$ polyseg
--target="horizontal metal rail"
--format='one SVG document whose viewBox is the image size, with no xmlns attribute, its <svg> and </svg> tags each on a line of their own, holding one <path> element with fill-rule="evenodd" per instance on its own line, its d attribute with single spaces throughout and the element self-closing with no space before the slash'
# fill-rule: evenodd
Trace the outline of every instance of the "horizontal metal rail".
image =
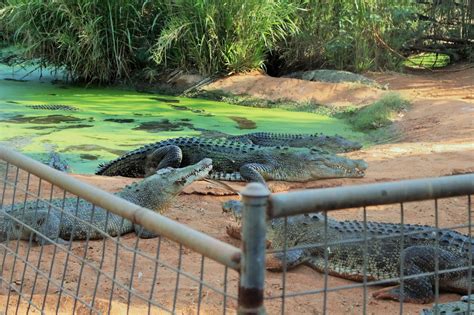
<svg viewBox="0 0 474 315">
<path fill-rule="evenodd" d="M 396 203 L 462 196 L 474 194 L 474 174 L 460 175 L 399 181 L 395 182 L 367 184 L 341 187 L 318 189 L 311 189 L 295 192 L 272 194 L 269 198 L 268 217 L 273 218 L 327 210 L 333 210 L 375 205 L 391 204 Z"/>
<path fill-rule="evenodd" d="M 82 182 L 70 176 L 5 147 L 0 145 L 0 159 L 8 162 L 56 185 L 84 199 L 113 213 L 121 216 L 150 230 L 185 246 L 209 258 L 227 266 L 235 270 L 240 270 L 241 250 L 235 247 L 191 228 L 185 225 L 172 220 L 149 209 L 144 208 L 102 190 L 96 187 Z"/>
</svg>

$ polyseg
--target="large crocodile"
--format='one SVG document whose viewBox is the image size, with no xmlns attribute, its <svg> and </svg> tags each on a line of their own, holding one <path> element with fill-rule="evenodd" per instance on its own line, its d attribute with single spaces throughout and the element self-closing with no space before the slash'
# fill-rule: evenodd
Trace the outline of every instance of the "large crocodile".
<svg viewBox="0 0 474 315">
<path fill-rule="evenodd" d="M 362 145 L 359 143 L 351 141 L 337 135 L 333 136 L 329 136 L 322 134 L 288 134 L 264 132 L 256 132 L 242 135 L 232 136 L 226 136 L 228 140 L 259 145 L 262 146 L 279 146 L 300 147 L 304 147 L 308 148 L 315 147 L 334 153 L 339 153 L 355 151 L 361 149 Z"/>
<path fill-rule="evenodd" d="M 116 236 L 135 231 L 142 238 L 155 237 L 153 233 L 144 230 L 141 226 L 99 207 L 95 206 L 84 200 L 76 198 L 66 198 L 64 199 L 54 199 L 50 202 L 41 200 L 15 204 L 13 206 L 0 209 L 0 241 L 21 239 L 22 240 L 29 240 L 31 236 L 37 242 L 42 245 L 50 243 L 48 239 L 61 243 L 71 240 L 94 239 L 105 237 L 100 231 L 111 236 Z M 182 189 L 194 181 L 204 178 L 212 168 L 212 160 L 204 159 L 196 164 L 179 169 L 167 168 L 160 170 L 155 174 L 139 182 L 127 186 L 115 195 L 143 207 L 159 212 L 166 210 L 176 195 L 180 193 Z M 39 231 L 43 236 L 33 231 Z"/>
<path fill-rule="evenodd" d="M 325 247 L 327 247 L 327 266 L 328 274 L 356 281 L 364 281 L 364 259 L 366 263 L 366 281 L 394 279 L 400 277 L 400 266 L 403 261 L 403 276 L 407 277 L 423 273 L 433 273 L 438 260 L 440 290 L 452 292 L 465 293 L 474 288 L 474 283 L 470 282 L 467 267 L 472 267 L 474 254 L 474 242 L 471 237 L 448 229 L 440 229 L 438 233 L 434 227 L 422 225 L 405 224 L 403 228 L 403 245 L 401 241 L 401 225 L 390 223 L 351 221 L 339 221 L 326 217 L 322 212 L 288 217 L 286 225 L 284 219 L 273 219 L 267 229 L 267 241 L 273 249 L 283 249 L 285 242 L 285 225 L 286 227 L 286 245 L 288 249 L 286 255 L 281 251 L 275 251 L 267 255 L 267 270 L 281 271 L 285 265 L 288 270 L 304 263 L 321 272 L 325 272 Z M 433 275 L 404 279 L 403 292 L 399 285 L 374 292 L 373 297 L 380 299 L 389 299 L 415 303 L 428 303 L 434 300 L 435 279 Z M 234 200 L 224 204 L 224 210 L 232 212 L 238 219 L 241 215 L 242 205 Z M 232 237 L 240 237 L 239 229 L 231 225 L 227 230 Z M 456 268 L 461 270 L 448 272 L 441 271 Z M 364 238 L 366 228 L 367 244 Z"/>
<path fill-rule="evenodd" d="M 362 160 L 353 160 L 316 149 L 280 147 L 265 147 L 249 144 L 244 144 L 223 139 L 210 139 L 195 137 L 187 138 L 174 138 L 146 145 L 128 153 L 104 165 L 101 165 L 96 174 L 100 175 L 115 176 L 138 177 L 148 176 L 158 169 L 168 166 L 177 167 L 195 163 L 203 158 L 211 158 L 213 162 L 213 172 L 208 176 L 212 179 L 238 181 L 257 181 L 263 183 L 268 180 L 305 181 L 326 178 L 353 177 L 363 177 L 367 164 Z"/>
</svg>

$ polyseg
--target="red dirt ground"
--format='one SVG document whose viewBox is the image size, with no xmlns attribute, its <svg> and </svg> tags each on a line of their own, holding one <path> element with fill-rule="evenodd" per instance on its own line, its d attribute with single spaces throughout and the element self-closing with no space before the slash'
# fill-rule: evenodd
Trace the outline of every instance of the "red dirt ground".
<svg viewBox="0 0 474 315">
<path fill-rule="evenodd" d="M 294 189 L 351 185 L 412 178 L 429 177 L 474 172 L 474 68 L 468 68 L 464 65 L 448 72 L 404 74 L 388 73 L 374 73 L 369 75 L 381 84 L 388 84 L 390 90 L 399 92 L 412 101 L 412 107 L 394 126 L 402 135 L 396 142 L 377 145 L 347 155 L 353 158 L 364 158 L 369 165 L 366 177 L 359 179 L 324 180 L 308 183 L 270 183 L 271 188 L 276 192 Z M 232 222 L 229 215 L 222 213 L 221 203 L 237 196 L 224 196 L 230 192 L 206 181 L 194 184 L 182 195 L 165 215 L 226 242 L 239 246 L 239 242 L 226 235 L 224 226 Z M 298 100 L 302 98 L 349 100 L 354 103 L 354 93 L 334 85 L 321 90 L 318 83 L 251 74 L 227 78 L 216 83 L 220 88 L 227 87 L 231 92 L 242 91 L 251 94 L 256 90 L 262 98 L 277 94 L 283 98 Z M 327 314 L 359 314 L 363 312 L 363 289 L 342 290 L 327 294 Z M 286 293 L 323 288 L 324 276 L 303 265 L 288 272 L 286 276 Z M 450 226 L 467 223 L 467 197 L 442 200 L 438 201 L 440 226 Z M 288 314 L 323 314 L 323 293 L 286 298 L 285 309 Z M 404 213 L 406 223 L 435 224 L 434 201 L 405 204 Z M 196 307 L 197 283 L 181 280 L 176 312 L 183 314 L 194 314 Z M 395 302 L 375 300 L 370 294 L 381 287 L 369 287 L 366 313 L 371 314 L 392 314 L 400 312 L 400 304 Z M 369 207 L 367 211 L 368 219 L 389 222 L 400 222 L 400 205 Z M 135 291 L 147 295 L 153 268 L 144 259 L 135 270 L 133 287 Z M 133 180 L 122 178 L 109 178 L 97 176 L 74 175 L 75 177 L 98 186 L 108 191 L 116 191 Z M 171 305 L 176 280 L 171 272 L 163 272 L 156 289 L 161 291 L 154 296 L 159 296 L 165 305 Z M 206 259 L 204 279 L 222 289 L 224 269 L 218 265 Z M 222 298 L 205 288 L 202 313 L 218 313 L 222 311 Z M 282 274 L 269 272 L 266 276 L 266 297 L 276 297 L 282 293 Z M 159 258 L 176 266 L 178 245 L 164 239 Z M 199 277 L 200 257 L 184 248 L 183 268 Z M 106 303 L 110 294 L 110 281 L 102 277 L 99 285 L 97 306 L 106 312 Z M 127 297 L 125 291 L 115 289 L 112 314 L 125 314 Z M 117 255 L 113 241 L 106 241 L 103 269 L 111 271 Z M 126 283 L 129 279 L 132 255 L 120 254 L 119 264 L 129 267 L 119 268 L 117 276 Z M 82 278 L 81 295 L 86 300 L 90 297 L 96 278 L 86 271 Z M 104 241 L 90 241 L 88 259 L 100 263 Z M 340 219 L 362 219 L 362 209 L 350 209 L 331 213 L 333 217 Z M 140 240 L 140 250 L 153 256 L 156 252 L 157 240 Z M 45 310 L 55 310 L 58 291 L 50 288 L 47 295 Z M 79 263 L 67 275 L 66 286 L 72 289 L 77 286 Z M 131 305 L 131 314 L 147 311 L 147 303 L 134 298 Z M 276 298 L 266 303 L 268 314 L 280 313 L 281 299 Z M 404 314 L 418 314 L 421 309 L 430 306 L 405 303 L 403 307 Z M 361 102 L 376 98 L 371 88 L 357 93 L 357 100 Z M 231 293 L 236 295 L 237 273 L 229 271 L 228 286 Z M 355 284 L 350 281 L 329 276 L 329 287 Z M 68 298 L 61 300 L 61 312 L 67 312 L 72 308 L 73 300 Z M 459 300 L 459 294 L 441 294 L 440 302 Z M 46 288 L 38 288 L 34 295 L 34 300 L 41 304 Z M 136 241 L 134 233 L 121 238 L 126 244 L 133 247 Z M 61 263 L 57 263 L 52 273 L 54 279 L 61 279 Z M 53 256 L 51 247 L 44 251 L 41 261 L 48 262 Z M 21 267 L 15 267 L 13 278 L 21 284 Z M 82 243 L 78 242 L 73 245 L 73 251 L 80 255 L 84 249 Z M 5 263 L 3 273 L 10 277 L 12 267 L 11 263 Z M 232 314 L 236 304 L 233 299 L 227 302 L 227 310 Z M 30 259 L 37 258 L 40 248 L 32 248 Z M 24 287 L 31 290 L 32 280 L 28 277 L 24 281 Z M 1 301 L 5 304 L 7 292 L 3 290 Z M 64 252 L 56 255 L 56 260 L 64 259 Z M 20 244 L 20 250 L 27 251 L 27 244 Z M 82 306 L 77 312 L 86 314 L 86 309 Z M 237 188 L 243 186 L 231 184 Z"/>
</svg>

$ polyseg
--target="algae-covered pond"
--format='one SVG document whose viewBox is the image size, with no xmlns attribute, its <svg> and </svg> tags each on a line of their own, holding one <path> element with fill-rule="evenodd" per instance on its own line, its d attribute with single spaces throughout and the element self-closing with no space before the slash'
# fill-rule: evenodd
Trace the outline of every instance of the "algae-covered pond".
<svg viewBox="0 0 474 315">
<path fill-rule="evenodd" d="M 172 137 L 199 135 L 203 132 L 217 131 L 232 134 L 239 134 L 257 131 L 263 131 L 297 133 L 315 133 L 320 132 L 330 135 L 338 134 L 353 140 L 362 140 L 364 134 L 354 132 L 346 122 L 337 119 L 311 113 L 247 107 L 212 101 L 143 93 L 115 88 L 79 87 L 65 84 L 46 72 L 40 79 L 38 71 L 25 76 L 29 69 L 13 69 L 0 64 L 0 143 L 12 147 L 39 160 L 45 160 L 52 149 L 66 159 L 74 173 L 93 173 L 99 163 L 112 159 L 125 152 L 145 144 Z M 40 105 L 51 105 L 54 109 L 42 109 Z"/>
</svg>

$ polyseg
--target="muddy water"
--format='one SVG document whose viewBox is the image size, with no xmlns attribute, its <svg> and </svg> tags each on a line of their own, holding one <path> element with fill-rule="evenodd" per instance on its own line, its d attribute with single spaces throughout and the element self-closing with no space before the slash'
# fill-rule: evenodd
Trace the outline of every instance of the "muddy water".
<svg viewBox="0 0 474 315">
<path fill-rule="evenodd" d="M 252 108 L 205 100 L 147 94 L 133 91 L 113 88 L 79 87 L 66 84 L 58 77 L 43 71 L 42 77 L 38 71 L 28 74 L 31 69 L 10 68 L 0 64 L 0 143 L 14 148 L 37 159 L 45 160 L 52 149 L 68 161 L 72 171 L 76 173 L 93 173 L 99 163 L 112 159 L 125 152 L 147 143 L 158 141 L 166 138 L 224 132 L 231 134 L 239 134 L 256 131 L 316 133 L 321 132 L 331 135 L 338 134 L 354 140 L 361 140 L 364 135 L 353 132 L 345 122 L 336 119 L 314 114 L 273 109 Z"/>
</svg>

